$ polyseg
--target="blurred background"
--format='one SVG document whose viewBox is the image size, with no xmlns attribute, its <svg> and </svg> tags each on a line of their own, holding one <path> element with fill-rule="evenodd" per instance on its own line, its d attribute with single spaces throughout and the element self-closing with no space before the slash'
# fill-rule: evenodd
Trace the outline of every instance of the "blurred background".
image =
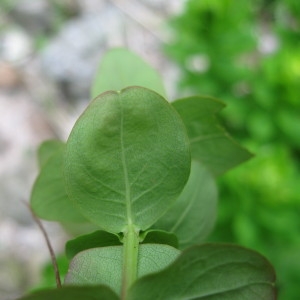
<svg viewBox="0 0 300 300">
<path fill-rule="evenodd" d="M 65 140 L 76 119 L 90 100 L 89 89 L 99 61 L 104 52 L 113 47 L 127 47 L 140 55 L 162 74 L 170 100 L 192 94 L 210 95 L 226 102 L 227 106 L 220 115 L 222 122 L 235 139 L 256 155 L 252 160 L 218 178 L 220 193 L 218 221 L 209 241 L 237 243 L 254 249 L 265 255 L 275 267 L 277 273 L 279 299 L 288 300 L 298 299 L 300 292 L 300 111 L 300 2 L 293 0 L 191 0 L 187 1 L 165 0 L 51 0 L 1 0 L 0 5 L 0 247 L 0 299 L 14 299 L 32 287 L 47 285 L 52 276 L 48 252 L 43 238 L 26 207 L 22 202 L 30 197 L 30 189 L 37 173 L 36 149 L 41 141 L 51 138 L 59 138 Z M 68 237 L 56 224 L 44 222 L 57 254 L 62 252 L 64 243 Z"/>
</svg>

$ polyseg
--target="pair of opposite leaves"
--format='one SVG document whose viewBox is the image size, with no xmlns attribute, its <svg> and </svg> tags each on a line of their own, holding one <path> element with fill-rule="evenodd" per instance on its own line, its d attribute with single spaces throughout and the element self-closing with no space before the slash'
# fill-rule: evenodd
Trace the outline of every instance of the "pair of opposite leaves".
<svg viewBox="0 0 300 300">
<path fill-rule="evenodd" d="M 128 223 L 134 223 L 138 229 L 145 230 L 151 226 L 171 205 L 180 193 L 188 178 L 190 164 L 189 143 L 205 142 L 210 139 L 223 138 L 222 134 L 212 133 L 213 126 L 206 126 L 204 121 L 199 129 L 199 123 L 183 101 L 177 102 L 181 116 L 186 117 L 191 122 L 186 122 L 189 135 L 188 139 L 181 119 L 171 106 L 157 94 L 142 88 L 129 88 L 119 93 L 106 93 L 94 100 L 75 125 L 67 144 L 65 159 L 65 177 L 69 196 L 87 218 L 108 231 L 117 233 L 125 229 Z M 93 259 L 109 250 L 111 255 L 113 249 L 117 251 L 113 258 L 122 258 L 119 247 L 108 249 L 93 249 L 80 256 L 76 267 L 76 260 L 69 276 L 69 282 L 86 283 L 81 279 L 84 272 L 88 273 L 94 270 L 83 270 L 82 267 L 89 258 Z M 167 265 L 177 257 L 176 250 L 166 249 L 165 245 L 157 245 L 151 250 L 151 245 L 141 247 L 141 257 L 147 257 L 147 251 L 165 253 L 165 258 L 152 257 L 160 262 L 159 268 L 147 264 L 142 264 L 141 276 L 157 271 Z M 118 284 L 101 280 L 94 283 L 108 284 L 117 292 L 119 288 Z M 256 285 L 260 288 L 264 286 L 267 293 L 271 291 L 270 286 L 259 281 Z M 198 178 L 194 176 L 192 187 L 187 190 L 197 191 L 195 183 Z M 221 246 L 215 246 L 215 250 L 227 251 L 229 247 Z M 248 290 L 252 282 L 248 281 L 246 286 L 241 290 Z M 199 137 L 199 131 L 206 134 L 207 139 Z M 120 282 L 120 278 L 113 278 L 113 282 Z M 134 293 L 140 294 L 138 285 Z M 104 264 L 104 268 L 111 265 L 112 259 L 108 264 Z M 193 251 L 201 256 L 198 248 Z M 116 263 L 115 270 L 123 262 Z M 98 271 L 103 266 L 96 264 Z M 194 97 L 185 101 L 194 101 Z M 197 158 L 197 146 L 194 153 Z M 197 272 L 206 272 L 200 268 Z M 199 117 L 199 111 L 194 116 Z M 241 264 L 239 270 L 244 269 Z M 235 285 L 231 292 L 237 288 Z M 164 224 L 168 223 L 168 217 Z M 242 252 L 241 257 L 246 254 Z"/>
<path fill-rule="evenodd" d="M 131 88 L 120 93 L 107 93 L 95 99 L 76 124 L 69 139 L 66 158 L 67 164 L 75 166 L 64 172 L 70 178 L 71 194 L 81 195 L 78 203 L 84 206 L 93 214 L 88 216 L 104 229 L 114 232 L 120 232 L 126 223 L 125 216 L 127 208 L 134 202 L 131 209 L 136 210 L 137 218 L 143 219 L 146 224 L 135 224 L 143 230 L 168 208 L 178 195 L 186 181 L 189 167 L 188 156 L 188 143 L 190 143 L 193 161 L 190 179 L 177 203 L 165 217 L 160 220 L 158 228 L 175 232 L 179 237 L 179 243 L 185 246 L 202 241 L 211 229 L 215 218 L 216 204 L 216 188 L 213 179 L 207 170 L 216 175 L 221 173 L 250 157 L 249 153 L 235 144 L 218 125 L 214 115 L 224 106 L 220 102 L 207 98 L 193 97 L 175 101 L 172 106 L 158 95 L 146 89 L 138 88 Z M 32 207 L 38 216 L 45 219 L 63 222 L 83 222 L 84 218 L 75 210 L 70 209 L 70 204 L 66 195 L 62 171 L 58 172 L 64 164 L 64 143 L 48 144 L 41 148 L 43 167 L 33 189 L 31 200 Z M 137 178 L 130 195 L 132 199 L 126 203 L 125 188 L 127 175 L 127 186 Z M 98 223 L 104 221 L 116 224 L 112 227 Z M 178 156 L 177 150 L 185 152 L 183 159 Z M 96 188 L 103 190 L 104 195 L 97 195 Z M 121 131 L 120 124 L 125 121 L 126 128 Z M 122 155 L 126 156 L 126 165 L 124 170 Z M 178 112 L 184 123 L 184 127 L 173 107 Z M 126 140 L 121 144 L 121 132 Z M 123 106 L 123 120 L 121 114 L 121 102 Z M 49 158 L 49 147 L 51 155 L 57 149 L 56 153 Z M 183 151 L 179 149 L 179 145 L 186 147 Z M 189 141 L 185 135 L 187 129 Z M 169 190 L 164 191 L 164 184 Z M 158 206 L 150 208 L 149 204 Z M 120 196 L 125 198 L 119 202 Z M 149 209 L 144 213 L 140 213 L 145 209 Z M 158 215 L 152 215 L 155 210 Z M 98 141 L 103 144 L 97 146 Z M 101 176 L 101 183 L 97 177 Z M 86 181 L 90 186 L 85 186 Z M 147 197 L 152 194 L 152 199 Z M 201 229 L 196 232 L 195 228 Z M 191 236 L 192 232 L 197 233 Z"/>
</svg>

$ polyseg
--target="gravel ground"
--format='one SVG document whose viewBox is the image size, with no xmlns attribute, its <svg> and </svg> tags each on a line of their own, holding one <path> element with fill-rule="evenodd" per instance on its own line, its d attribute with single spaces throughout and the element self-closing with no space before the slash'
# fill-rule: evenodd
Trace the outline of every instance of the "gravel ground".
<svg viewBox="0 0 300 300">
<path fill-rule="evenodd" d="M 160 71 L 166 84 L 167 91 L 171 98 L 175 95 L 174 84 L 177 74 L 176 68 L 170 64 L 162 54 L 161 45 L 170 38 L 165 22 L 168 17 L 181 10 L 184 1 L 168 0 L 121 1 L 77 0 L 52 1 L 42 0 L 11 0 L 0 3 L 0 192 L 0 299 L 14 299 L 39 282 L 39 276 L 42 265 L 49 260 L 49 255 L 43 238 L 26 207 L 22 202 L 30 197 L 30 190 L 37 173 L 37 168 L 35 151 L 41 141 L 51 138 L 66 139 L 74 122 L 89 100 L 89 87 L 101 55 L 109 48 L 123 46 L 135 51 Z M 56 224 L 44 222 L 55 250 L 61 252 L 67 236 Z"/>
</svg>

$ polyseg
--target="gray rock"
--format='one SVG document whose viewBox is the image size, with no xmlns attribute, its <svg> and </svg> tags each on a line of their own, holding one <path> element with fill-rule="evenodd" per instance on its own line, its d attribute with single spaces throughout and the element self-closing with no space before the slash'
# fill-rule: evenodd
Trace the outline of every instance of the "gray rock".
<svg viewBox="0 0 300 300">
<path fill-rule="evenodd" d="M 45 32 L 51 28 L 55 19 L 54 16 L 54 8 L 50 1 L 44 0 L 20 0 L 16 2 L 14 7 L 11 12 L 11 16 L 15 19 L 15 21 L 23 27 L 29 32 L 33 34 L 39 34 Z"/>
<path fill-rule="evenodd" d="M 30 36 L 21 28 L 17 26 L 13 26 L 4 31 L 0 33 L 0 59 L 10 62 L 14 63 L 18 63 L 23 61 L 31 55 L 33 51 L 33 42 Z"/>
<path fill-rule="evenodd" d="M 109 39 L 113 39 L 123 29 L 117 11 L 113 10 L 108 7 L 105 11 L 99 13 L 89 14 L 84 14 L 79 18 L 69 21 L 64 27 L 57 37 L 50 42 L 41 55 L 41 61 L 44 72 L 55 81 L 68 87 L 68 96 L 78 98 L 88 98 L 90 86 L 100 55 L 105 51 Z"/>
</svg>

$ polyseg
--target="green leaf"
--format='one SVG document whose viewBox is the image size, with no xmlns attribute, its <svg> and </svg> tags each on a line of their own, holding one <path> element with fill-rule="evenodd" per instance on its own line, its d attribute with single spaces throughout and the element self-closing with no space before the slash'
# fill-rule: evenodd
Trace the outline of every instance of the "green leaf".
<svg viewBox="0 0 300 300">
<path fill-rule="evenodd" d="M 58 289 L 51 289 L 39 291 L 29 295 L 23 297 L 18 299 L 19 300 L 76 300 L 118 300 L 119 298 L 112 290 L 105 286 L 71 286 L 67 287 L 63 287 Z"/>
<path fill-rule="evenodd" d="M 171 208 L 163 217 L 159 219 L 155 226 L 156 227 L 174 233 L 178 239 L 180 249 L 185 248 L 194 244 L 201 243 L 211 231 L 214 225 L 216 219 L 217 205 L 217 189 L 215 181 L 211 174 L 206 169 L 202 164 L 196 161 L 192 161 L 192 165 L 190 177 L 183 191 L 180 196 Z"/>
<path fill-rule="evenodd" d="M 86 222 L 60 222 L 60 224 L 68 235 L 71 237 L 79 237 L 77 236 L 88 234 L 96 230 L 100 230 L 99 226 L 95 225 L 92 223 L 86 220 Z"/>
<path fill-rule="evenodd" d="M 62 150 L 65 146 L 65 143 L 61 142 L 63 141 L 55 140 L 48 140 L 46 141 L 45 141 L 39 146 L 38 151 L 38 157 L 39 167 L 42 168 L 49 158 L 58 151 Z"/>
<path fill-rule="evenodd" d="M 99 230 L 101 231 L 96 231 L 90 234 L 80 236 L 72 240 L 69 240 L 66 244 L 66 255 L 68 259 L 72 259 L 76 254 L 80 252 L 91 248 L 103 247 L 121 245 L 123 244 L 121 243 L 118 235 L 106 232 L 107 231 L 103 231 Z"/>
<path fill-rule="evenodd" d="M 275 291 L 274 287 L 275 275 L 273 268 L 267 260 L 256 252 L 240 247 L 232 245 L 212 244 L 192 247 L 184 251 L 170 266 L 158 273 L 149 275 L 138 280 L 136 282 L 129 291 L 129 295 L 127 300 L 151 300 L 155 299 L 174 300 L 202 299 L 205 300 L 239 300 L 243 299 L 247 300 L 260 299 L 268 300 L 275 299 Z"/>
<path fill-rule="evenodd" d="M 31 195 L 30 203 L 35 214 L 39 217 L 46 220 L 68 222 L 87 222 L 87 220 L 81 215 L 68 198 L 65 189 L 63 177 L 63 161 L 64 147 L 59 147 L 59 149 L 44 163 L 39 175 L 34 184 Z M 46 152 L 42 151 L 43 160 L 46 158 Z"/>
<path fill-rule="evenodd" d="M 93 248 L 112 246 L 122 245 L 120 238 L 117 234 L 113 234 L 105 231 L 100 230 L 92 233 L 80 236 L 67 242 L 65 247 L 66 251 L 66 255 L 68 259 L 72 259 L 75 255 L 82 251 Z M 141 236 L 142 242 L 140 243 L 147 244 L 165 244 L 173 247 L 178 249 L 178 242 L 177 238 L 174 234 L 159 230 L 151 230 L 144 232 Z"/>
<path fill-rule="evenodd" d="M 187 129 L 191 145 L 192 158 L 201 162 L 215 175 L 219 175 L 247 160 L 252 156 L 248 151 L 238 145 L 228 134 L 224 129 L 220 127 L 215 115 L 217 113 L 225 106 L 222 102 L 206 97 L 193 96 L 188 98 L 176 100 L 173 105 L 182 118 Z"/>
<path fill-rule="evenodd" d="M 178 248 L 178 240 L 175 234 L 161 230 L 156 230 L 150 229 L 152 230 L 146 230 L 148 231 L 142 233 L 140 236 L 141 239 L 143 244 L 153 244 L 151 243 L 158 244 L 165 244 L 171 246 L 175 248 Z"/>
<path fill-rule="evenodd" d="M 76 123 L 67 142 L 64 173 L 68 195 L 85 217 L 105 230 L 117 233 L 121 232 L 130 224 L 136 225 L 137 230 L 146 230 L 167 210 L 180 194 L 188 178 L 190 170 L 190 154 L 188 138 L 182 121 L 174 109 L 164 98 L 152 91 L 139 87 L 131 87 L 118 92 L 107 92 L 94 99 Z"/>
<path fill-rule="evenodd" d="M 77 254 L 71 262 L 69 270 L 65 280 L 65 284 L 89 284 L 93 285 L 104 284 L 110 286 L 118 295 L 121 290 L 122 276 L 123 246 L 110 246 L 112 247 L 96 248 L 87 250 Z M 137 276 L 140 277 L 161 270 L 174 261 L 179 254 L 179 250 L 176 249 L 167 245 L 151 244 L 143 244 L 139 246 Z"/>
<path fill-rule="evenodd" d="M 120 48 L 111 50 L 104 55 L 94 80 L 92 87 L 92 99 L 99 95 L 99 94 L 109 90 L 119 91 L 124 88 L 130 86 L 140 86 L 148 88 L 155 91 L 161 95 L 166 96 L 165 90 L 160 75 L 150 65 L 134 53 L 126 49 Z"/>
</svg>

